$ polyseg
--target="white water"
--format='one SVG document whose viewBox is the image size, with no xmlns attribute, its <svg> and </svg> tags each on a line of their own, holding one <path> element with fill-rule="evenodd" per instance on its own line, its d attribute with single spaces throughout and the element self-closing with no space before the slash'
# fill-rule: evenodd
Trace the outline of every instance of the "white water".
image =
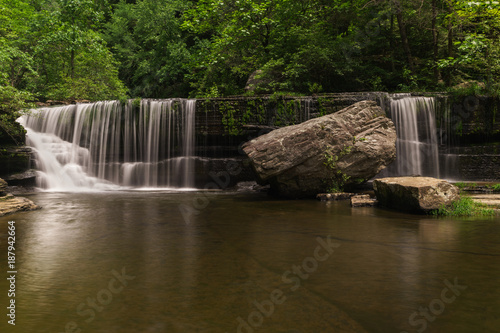
<svg viewBox="0 0 500 333">
<path fill-rule="evenodd" d="M 415 97 L 400 95 L 394 95 L 390 102 L 391 118 L 395 125 L 397 133 L 396 151 L 397 153 L 396 161 L 389 166 L 383 173 L 383 176 L 403 176 L 418 175 L 440 178 L 439 165 L 439 157 L 437 131 L 435 121 L 435 99 L 431 97 Z"/>
<path fill-rule="evenodd" d="M 139 108 L 134 108 L 131 101 L 123 107 L 118 101 L 110 101 L 33 110 L 31 115 L 24 116 L 19 120 L 27 130 L 27 144 L 33 147 L 36 153 L 36 161 L 39 172 L 38 185 L 47 190 L 64 191 L 111 190 L 125 187 L 176 188 L 194 188 L 194 120 L 195 100 L 142 100 Z"/>
</svg>

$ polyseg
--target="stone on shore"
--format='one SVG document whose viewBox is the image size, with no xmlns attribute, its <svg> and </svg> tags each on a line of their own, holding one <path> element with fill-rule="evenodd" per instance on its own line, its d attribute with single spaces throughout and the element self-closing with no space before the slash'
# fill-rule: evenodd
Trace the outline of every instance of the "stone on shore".
<svg viewBox="0 0 500 333">
<path fill-rule="evenodd" d="M 11 194 L 7 194 L 8 186 L 6 181 L 0 178 L 0 216 L 11 214 L 20 211 L 29 211 L 39 209 L 41 208 L 34 203 L 30 200 L 26 198 L 22 197 L 16 197 Z"/>
<path fill-rule="evenodd" d="M 374 180 L 373 187 L 378 201 L 380 205 L 402 211 L 416 213 L 427 213 L 433 210 L 438 209 L 443 205 L 448 205 L 459 199 L 459 189 L 455 186 L 446 181 L 429 177 L 388 177 Z"/>
<path fill-rule="evenodd" d="M 22 197 L 15 197 L 11 195 L 0 197 L 0 216 L 2 216 L 10 214 L 21 211 L 30 211 L 40 209 L 41 207 L 37 205 L 30 200 L 26 198 Z"/>
<path fill-rule="evenodd" d="M 396 134 L 394 125 L 381 108 L 373 101 L 363 101 L 352 105 L 336 113 L 313 119 L 300 124 L 277 129 L 248 142 L 243 145 L 243 150 L 250 159 L 252 165 L 260 184 L 271 184 L 271 191 L 279 196 L 291 198 L 313 197 L 320 193 L 328 192 L 331 180 L 341 176 L 344 185 L 360 184 L 373 177 L 395 159 L 396 150 L 395 146 Z M 327 156 L 331 156 L 335 168 L 326 166 Z"/>
</svg>

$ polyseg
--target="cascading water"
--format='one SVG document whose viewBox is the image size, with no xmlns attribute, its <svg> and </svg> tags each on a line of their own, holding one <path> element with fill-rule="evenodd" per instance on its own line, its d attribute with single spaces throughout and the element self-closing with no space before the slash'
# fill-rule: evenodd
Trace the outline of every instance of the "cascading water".
<svg viewBox="0 0 500 333">
<path fill-rule="evenodd" d="M 194 187 L 194 124 L 195 100 L 179 100 L 142 100 L 140 106 L 135 106 L 131 100 L 124 106 L 118 101 L 110 101 L 32 110 L 31 114 L 23 117 L 19 120 L 27 130 L 27 143 L 36 151 L 36 161 L 39 172 L 39 186 L 51 190 L 69 190 L 69 191 L 118 188 L 122 186 L 135 187 L 151 187 L 190 188 Z"/>
<path fill-rule="evenodd" d="M 435 118 L 435 99 L 431 97 L 414 97 L 404 94 L 400 94 L 391 96 L 390 105 L 390 116 L 396 126 L 397 136 L 396 148 L 397 154 L 396 161 L 380 174 L 383 176 L 400 176 L 419 175 L 439 178 L 440 174 L 439 165 L 439 155 L 437 133 Z"/>
</svg>

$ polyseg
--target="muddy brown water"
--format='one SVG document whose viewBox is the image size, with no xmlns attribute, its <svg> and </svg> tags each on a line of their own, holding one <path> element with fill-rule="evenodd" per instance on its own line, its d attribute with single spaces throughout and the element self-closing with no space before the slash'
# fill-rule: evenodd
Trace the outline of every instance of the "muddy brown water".
<svg viewBox="0 0 500 333">
<path fill-rule="evenodd" d="M 270 332 L 296 333 L 317 332 L 500 332 L 500 218 L 468 219 L 447 219 L 403 214 L 378 208 L 351 208 L 347 202 L 280 201 L 261 194 L 182 192 L 132 192 L 75 193 L 39 193 L 29 198 L 45 208 L 38 211 L 20 213 L 0 218 L 0 264 L 3 276 L 7 276 L 7 221 L 16 221 L 16 243 L 15 326 L 8 324 L 9 281 L 5 278 L 0 279 L 1 309 L 0 332 Z"/>
</svg>

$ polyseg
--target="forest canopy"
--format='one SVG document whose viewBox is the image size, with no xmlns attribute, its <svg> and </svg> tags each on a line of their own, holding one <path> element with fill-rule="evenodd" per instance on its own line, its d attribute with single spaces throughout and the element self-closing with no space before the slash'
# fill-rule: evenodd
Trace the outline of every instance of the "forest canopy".
<svg viewBox="0 0 500 333">
<path fill-rule="evenodd" d="M 87 99 L 92 100 L 119 99 L 130 97 L 164 98 L 175 97 L 208 97 L 281 92 L 304 95 L 333 92 L 379 90 L 390 91 L 442 91 L 467 82 L 475 82 L 483 92 L 498 93 L 500 72 L 500 1 L 430 0 L 199 0 L 0 0 L 0 89 L 3 98 L 0 114 L 8 109 L 10 95 L 17 100 L 21 96 L 28 101 Z M 244 89 L 251 74 L 258 84 L 248 91 Z"/>
</svg>

